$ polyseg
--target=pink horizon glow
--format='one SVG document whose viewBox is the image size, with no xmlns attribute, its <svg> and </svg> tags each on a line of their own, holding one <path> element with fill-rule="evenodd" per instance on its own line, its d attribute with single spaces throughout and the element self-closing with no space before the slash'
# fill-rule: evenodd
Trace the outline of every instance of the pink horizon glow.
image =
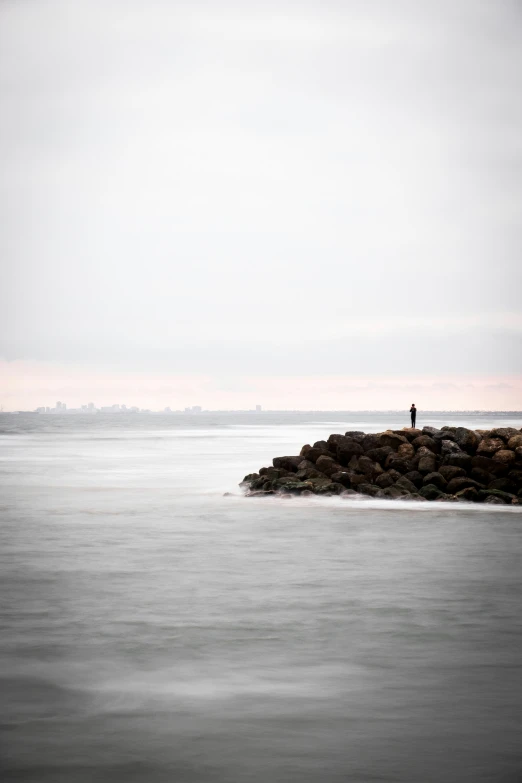
<svg viewBox="0 0 522 783">
<path fill-rule="evenodd" d="M 252 409 L 259 403 L 264 409 L 287 410 L 375 410 L 406 409 L 413 402 L 422 410 L 522 410 L 522 376 L 447 375 L 443 376 L 373 376 L 359 377 L 338 375 L 318 376 L 263 376 L 245 375 L 229 376 L 225 380 L 213 375 L 196 374 L 109 372 L 82 367 L 23 361 L 0 361 L 0 403 L 4 411 L 32 410 L 39 406 L 54 406 L 57 400 L 65 401 L 70 408 L 91 402 L 98 406 L 118 403 L 156 410 L 169 406 L 174 410 L 198 404 L 207 409 Z"/>
</svg>

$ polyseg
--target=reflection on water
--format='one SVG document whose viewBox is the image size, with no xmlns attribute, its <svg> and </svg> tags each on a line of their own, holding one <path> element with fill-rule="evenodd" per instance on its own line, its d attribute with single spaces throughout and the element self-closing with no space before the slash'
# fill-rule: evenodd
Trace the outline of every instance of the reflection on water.
<svg viewBox="0 0 522 783">
<path fill-rule="evenodd" d="M 207 427 L 213 438 L 191 437 L 190 427 L 105 426 L 105 430 L 68 421 L 57 427 L 3 436 L 0 468 L 2 494 L 1 563 L 2 763 L 5 780 L 45 783 L 108 781 L 327 781 L 516 781 L 521 770 L 521 625 L 520 545 L 522 514 L 513 508 L 345 502 L 338 499 L 260 500 L 221 496 L 245 473 L 275 454 L 343 427 L 312 423 Z M 386 427 L 376 418 L 372 430 Z"/>
</svg>

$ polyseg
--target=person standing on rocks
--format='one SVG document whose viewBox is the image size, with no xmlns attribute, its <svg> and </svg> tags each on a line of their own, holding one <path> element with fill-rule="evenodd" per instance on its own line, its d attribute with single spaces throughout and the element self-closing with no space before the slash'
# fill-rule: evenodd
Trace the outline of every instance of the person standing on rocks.
<svg viewBox="0 0 522 783">
<path fill-rule="evenodd" d="M 416 416 L 417 410 L 415 405 L 414 402 L 411 406 L 410 410 L 411 418 L 411 427 L 415 429 L 416 423 Z"/>
</svg>

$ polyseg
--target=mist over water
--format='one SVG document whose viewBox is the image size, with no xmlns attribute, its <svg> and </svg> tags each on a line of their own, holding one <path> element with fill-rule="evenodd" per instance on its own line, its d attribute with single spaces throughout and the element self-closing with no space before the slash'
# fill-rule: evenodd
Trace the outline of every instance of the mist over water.
<svg viewBox="0 0 522 783">
<path fill-rule="evenodd" d="M 250 415 L 42 417 L 0 415 L 0 470 L 1 688 L 4 698 L 1 732 L 3 779 L 39 783 L 109 781 L 238 781 L 351 781 L 517 781 L 522 777 L 521 728 L 521 512 L 513 507 L 402 503 L 371 500 L 243 498 L 236 486 L 243 476 L 281 454 L 298 452 L 302 445 L 348 429 L 375 431 L 407 424 L 399 414 L 248 414 Z M 419 424 L 461 423 L 467 426 L 522 426 L 522 416 L 450 415 L 420 420 Z"/>
</svg>

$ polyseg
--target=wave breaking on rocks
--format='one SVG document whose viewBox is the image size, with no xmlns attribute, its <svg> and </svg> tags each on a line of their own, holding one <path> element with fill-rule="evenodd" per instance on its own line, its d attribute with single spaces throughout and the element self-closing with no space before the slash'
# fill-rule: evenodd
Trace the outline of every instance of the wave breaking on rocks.
<svg viewBox="0 0 522 783">
<path fill-rule="evenodd" d="M 352 497 L 368 496 L 377 498 L 424 501 L 476 502 L 480 503 L 522 505 L 522 430 L 506 427 L 489 430 L 473 430 L 463 427 L 445 426 L 440 429 L 428 426 L 422 429 L 408 428 L 369 434 L 357 431 L 329 435 L 328 440 L 304 445 L 298 455 L 275 457 L 271 465 L 246 476 L 239 485 L 249 497 L 308 495 Z"/>
</svg>

